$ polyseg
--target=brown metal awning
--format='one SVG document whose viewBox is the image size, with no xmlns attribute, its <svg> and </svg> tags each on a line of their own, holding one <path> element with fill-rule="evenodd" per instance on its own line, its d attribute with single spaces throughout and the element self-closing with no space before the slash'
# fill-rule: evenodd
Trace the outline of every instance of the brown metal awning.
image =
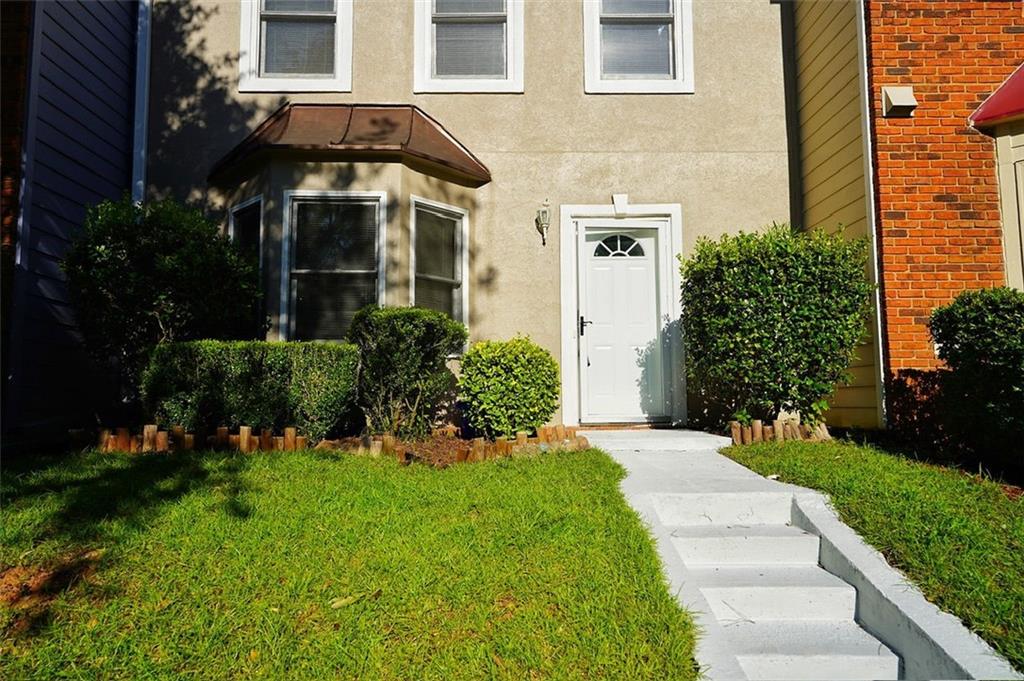
<svg viewBox="0 0 1024 681">
<path fill-rule="evenodd" d="M 481 186 L 491 181 L 490 171 L 473 154 L 424 111 L 413 105 L 299 104 L 287 103 L 273 113 L 229 153 L 215 164 L 209 175 L 210 182 L 223 177 L 252 157 L 274 151 L 301 152 L 318 160 L 354 161 L 365 160 L 380 160 L 403 163 L 420 171 L 474 187 Z"/>
</svg>

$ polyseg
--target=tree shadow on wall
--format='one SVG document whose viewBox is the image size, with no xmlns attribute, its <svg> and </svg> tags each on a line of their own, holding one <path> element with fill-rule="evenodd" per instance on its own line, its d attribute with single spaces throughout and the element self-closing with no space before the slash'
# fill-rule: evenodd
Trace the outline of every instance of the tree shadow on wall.
<svg viewBox="0 0 1024 681">
<path fill-rule="evenodd" d="M 210 207 L 208 196 L 199 188 L 205 185 L 205 175 L 213 164 L 249 133 L 255 123 L 286 100 L 281 96 L 266 109 L 250 101 L 240 100 L 237 85 L 239 57 L 236 51 L 213 55 L 202 30 L 221 12 L 221 6 L 206 6 L 187 0 L 180 1 L 155 3 L 152 16 L 151 97 L 148 125 L 150 157 L 149 192 L 159 198 L 170 197 L 197 203 L 206 208 Z"/>
</svg>

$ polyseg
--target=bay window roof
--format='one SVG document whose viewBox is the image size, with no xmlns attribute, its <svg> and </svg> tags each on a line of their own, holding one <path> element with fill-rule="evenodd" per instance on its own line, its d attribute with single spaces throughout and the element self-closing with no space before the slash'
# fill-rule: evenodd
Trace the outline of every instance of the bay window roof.
<svg viewBox="0 0 1024 681">
<path fill-rule="evenodd" d="M 438 122 L 414 105 L 306 104 L 286 103 L 272 114 L 230 152 L 214 165 L 208 178 L 212 181 L 228 174 L 253 158 L 273 152 L 299 152 L 313 160 L 342 161 L 360 161 L 377 160 L 402 163 L 421 172 L 472 187 L 482 186 L 492 180 L 488 168 Z"/>
</svg>

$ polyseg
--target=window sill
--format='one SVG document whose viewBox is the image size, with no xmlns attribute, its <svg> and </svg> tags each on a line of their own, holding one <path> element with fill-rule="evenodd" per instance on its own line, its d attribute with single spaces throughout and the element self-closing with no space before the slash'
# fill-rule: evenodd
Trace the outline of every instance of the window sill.
<svg viewBox="0 0 1024 681">
<path fill-rule="evenodd" d="M 693 83 L 679 80 L 641 80 L 611 79 L 605 80 L 588 80 L 584 89 L 586 94 L 694 94 L 695 90 Z"/>
<path fill-rule="evenodd" d="M 413 89 L 414 94 L 449 93 L 480 94 L 492 93 L 521 94 L 525 91 L 522 80 L 508 79 L 497 80 L 481 79 L 417 79 Z"/>
<path fill-rule="evenodd" d="M 351 91 L 351 83 L 339 78 L 323 79 L 299 78 L 295 79 L 279 78 L 242 78 L 239 82 L 238 91 L 243 93 L 252 92 L 333 92 L 347 93 Z"/>
</svg>

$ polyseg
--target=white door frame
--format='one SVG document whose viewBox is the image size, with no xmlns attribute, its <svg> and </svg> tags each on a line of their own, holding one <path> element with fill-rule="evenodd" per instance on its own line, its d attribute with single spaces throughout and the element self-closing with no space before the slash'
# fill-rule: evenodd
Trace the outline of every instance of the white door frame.
<svg viewBox="0 0 1024 681">
<path fill-rule="evenodd" d="M 587 219 L 603 220 L 602 229 L 607 229 L 607 220 L 623 219 L 623 228 L 629 228 L 630 219 L 642 219 L 643 226 L 657 228 L 660 261 L 658 289 L 662 299 L 660 309 L 666 312 L 676 331 L 670 340 L 670 353 L 663 359 L 667 364 L 666 386 L 673 424 L 682 424 L 686 421 L 685 376 L 682 370 L 682 345 L 677 323 L 681 316 L 680 288 L 681 282 L 677 257 L 682 253 L 682 210 L 680 204 L 629 204 L 626 195 L 614 195 L 612 205 L 576 205 L 564 204 L 560 206 L 561 364 L 562 409 L 563 423 L 577 426 L 580 422 L 580 394 L 578 317 L 579 313 L 578 230 Z"/>
</svg>

